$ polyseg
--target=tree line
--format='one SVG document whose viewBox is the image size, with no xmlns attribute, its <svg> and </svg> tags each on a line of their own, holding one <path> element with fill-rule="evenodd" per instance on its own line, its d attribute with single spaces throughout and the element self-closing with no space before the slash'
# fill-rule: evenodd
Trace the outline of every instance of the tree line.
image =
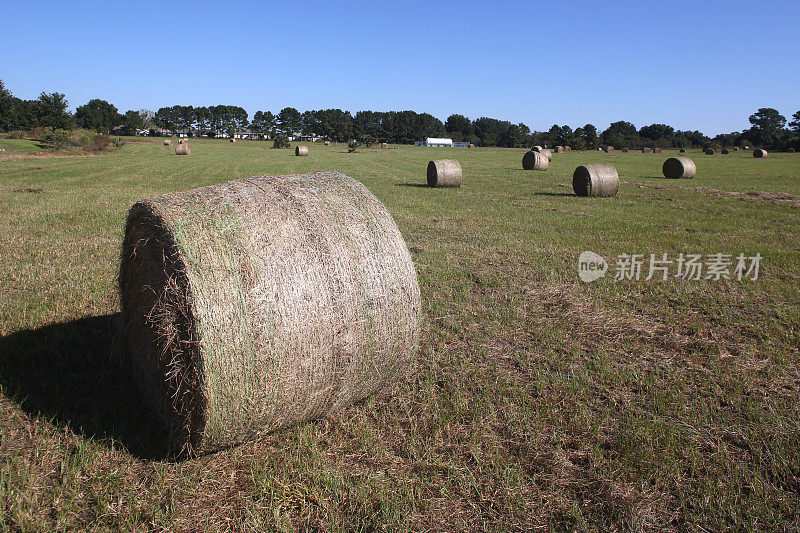
<svg viewBox="0 0 800 533">
<path fill-rule="evenodd" d="M 576 127 L 554 125 L 547 131 L 533 131 L 523 123 L 514 123 L 487 117 L 472 119 L 460 114 L 452 114 L 443 122 L 430 114 L 411 111 L 361 111 L 354 113 L 339 109 L 310 110 L 303 112 L 289 106 L 274 114 L 270 111 L 255 111 L 251 121 L 246 110 L 239 106 L 223 105 L 194 107 L 178 105 L 160 108 L 155 112 L 146 109 L 132 110 L 120 113 L 114 105 L 102 99 L 93 99 L 70 113 L 65 95 L 57 92 L 41 94 L 37 100 L 24 100 L 14 97 L 0 79 L 0 131 L 48 128 L 55 130 L 69 130 L 78 127 L 107 134 L 119 126 L 123 133 L 131 135 L 145 129 L 155 136 L 162 130 L 186 132 L 190 136 L 229 136 L 246 129 L 270 139 L 279 134 L 295 136 L 300 134 L 317 136 L 340 142 L 355 140 L 367 144 L 378 142 L 410 144 L 428 137 L 448 137 L 457 142 L 467 142 L 480 146 L 519 147 L 564 145 L 577 149 L 595 149 L 605 146 L 636 148 L 644 147 L 677 148 L 753 145 L 775 150 L 794 148 L 800 151 L 800 110 L 789 121 L 773 108 L 761 108 L 749 117 L 750 128 L 709 138 L 699 131 L 682 131 L 665 124 L 652 124 L 638 128 L 628 121 L 617 121 L 601 132 L 592 124 Z"/>
</svg>

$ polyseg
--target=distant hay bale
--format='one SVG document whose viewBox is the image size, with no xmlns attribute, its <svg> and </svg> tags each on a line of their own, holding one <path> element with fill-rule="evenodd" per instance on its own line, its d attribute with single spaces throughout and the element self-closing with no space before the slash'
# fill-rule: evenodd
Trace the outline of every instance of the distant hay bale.
<svg viewBox="0 0 800 533">
<path fill-rule="evenodd" d="M 646 153 L 647 154 L 652 153 L 652 149 L 647 147 L 644 147 L 641 149 L 642 153 Z"/>
<path fill-rule="evenodd" d="M 715 150 L 712 148 L 708 148 L 705 150 L 705 154 L 708 155 L 713 155 L 715 154 Z"/>
<path fill-rule="evenodd" d="M 178 155 L 191 155 L 191 151 L 188 145 L 188 143 L 182 143 L 178 145 L 177 145 L 175 149 L 175 154 Z"/>
<path fill-rule="evenodd" d="M 172 141 L 168 139 L 167 139 L 163 141 L 163 145 L 166 146 L 170 146 L 172 145 Z"/>
<path fill-rule="evenodd" d="M 536 145 L 531 148 L 531 151 L 537 152 L 541 152 L 543 149 L 541 146 L 537 145 Z"/>
<path fill-rule="evenodd" d="M 470 143 L 469 146 L 469 148 L 474 148 L 477 146 L 474 144 Z"/>
<path fill-rule="evenodd" d="M 556 146 L 555 151 L 557 153 L 565 153 L 565 149 L 564 146 Z"/>
<path fill-rule="evenodd" d="M 118 279 L 122 312 L 131 347 L 130 361 L 142 393 L 169 434 L 170 456 L 183 457 L 218 450 L 291 425 L 330 414 L 393 383 L 406 371 L 418 348 L 421 313 L 420 293 L 415 268 L 401 233 L 384 205 L 361 184 L 338 172 L 318 172 L 305 175 L 251 178 L 151 198 L 135 203 L 128 213 Z"/>
<path fill-rule="evenodd" d="M 626 147 L 623 147 L 621 151 L 624 153 L 628 153 L 629 151 L 630 150 Z"/>
<path fill-rule="evenodd" d="M 732 149 L 736 152 L 739 152 L 740 150 L 740 148 L 739 147 L 735 147 Z"/>
<path fill-rule="evenodd" d="M 603 197 L 611 197 L 617 194 L 620 185 L 618 173 L 613 165 L 605 163 L 578 166 L 574 172 L 573 177 L 573 188 L 576 195 L 580 196 Z"/>
<path fill-rule="evenodd" d="M 548 159 L 545 155 L 537 152 L 529 151 L 523 155 L 522 165 L 524 170 L 537 170 L 544 171 L 548 170 L 550 161 Z"/>
<path fill-rule="evenodd" d="M 303 145 L 300 145 L 296 147 L 295 151 L 295 155 L 298 156 L 308 156 L 309 152 L 308 147 Z"/>
<path fill-rule="evenodd" d="M 455 160 L 435 160 L 429 162 L 427 169 L 427 184 L 431 187 L 460 187 L 462 183 L 462 169 L 460 163 Z"/>
<path fill-rule="evenodd" d="M 675 179 L 690 179 L 696 176 L 697 171 L 695 163 L 689 157 L 675 157 L 666 159 L 661 170 L 666 178 Z"/>
<path fill-rule="evenodd" d="M 728 149 L 726 148 L 724 148 L 719 152 L 723 155 L 728 155 L 730 153 Z"/>
<path fill-rule="evenodd" d="M 787 152 L 790 153 L 795 153 L 795 149 L 793 148 L 788 148 Z"/>
<path fill-rule="evenodd" d="M 231 138 L 230 141 L 231 143 L 235 143 L 237 140 L 235 138 Z"/>
<path fill-rule="evenodd" d="M 762 149 L 758 149 L 754 150 L 753 155 L 756 158 L 763 158 L 767 157 L 768 154 L 766 150 Z"/>
<path fill-rule="evenodd" d="M 684 148 L 682 148 L 678 151 L 681 153 L 687 153 L 687 150 Z"/>
<path fill-rule="evenodd" d="M 381 148 L 383 149 L 387 149 L 389 147 L 388 143 L 381 143 Z"/>
<path fill-rule="evenodd" d="M 654 154 L 655 153 L 658 154 L 662 153 L 662 149 L 659 147 L 657 147 L 653 149 Z"/>
<path fill-rule="evenodd" d="M 746 150 L 750 150 L 750 147 L 748 146 L 744 146 L 744 148 L 742 149 Z"/>
<path fill-rule="evenodd" d="M 330 141 L 324 141 L 324 146 L 330 146 Z"/>
<path fill-rule="evenodd" d="M 568 145 L 566 146 L 564 146 L 564 148 L 566 152 L 570 152 L 571 151 L 571 147 Z"/>
<path fill-rule="evenodd" d="M 604 150 L 605 150 L 606 153 L 613 153 L 614 151 L 614 147 L 612 146 L 606 146 Z"/>
</svg>

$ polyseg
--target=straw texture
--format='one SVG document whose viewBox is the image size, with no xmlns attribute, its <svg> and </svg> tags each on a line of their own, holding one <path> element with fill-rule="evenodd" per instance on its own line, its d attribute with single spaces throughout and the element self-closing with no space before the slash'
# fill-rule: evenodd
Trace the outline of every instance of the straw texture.
<svg viewBox="0 0 800 533">
<path fill-rule="evenodd" d="M 616 196 L 620 185 L 618 173 L 613 165 L 606 163 L 579 166 L 574 172 L 573 177 L 573 187 L 575 194 L 579 196 L 607 197 Z"/>
<path fill-rule="evenodd" d="M 308 156 L 309 152 L 308 148 L 304 145 L 300 145 L 296 147 L 295 151 L 295 155 L 298 156 Z"/>
<path fill-rule="evenodd" d="M 429 162 L 427 169 L 427 182 L 430 187 L 460 187 L 462 182 L 462 169 L 460 163 L 455 160 L 435 160 Z"/>
<path fill-rule="evenodd" d="M 689 157 L 674 157 L 666 160 L 663 165 L 662 170 L 663 173 L 666 178 L 675 179 L 690 179 L 696 176 L 697 171 L 695 163 Z"/>
<path fill-rule="evenodd" d="M 181 457 L 226 447 L 287 426 L 322 416 L 371 394 L 399 378 L 418 349 L 421 301 L 415 269 L 401 234 L 386 208 L 363 185 L 338 172 L 319 172 L 297 176 L 257 177 L 142 200 L 128 212 L 119 277 L 122 310 L 131 342 L 131 358 L 143 392 L 169 430 L 171 452 Z"/>
<path fill-rule="evenodd" d="M 191 151 L 187 143 L 181 143 L 175 147 L 175 154 L 178 155 L 191 155 Z"/>
<path fill-rule="evenodd" d="M 543 154 L 531 151 L 529 151 L 524 154 L 522 162 L 523 168 L 525 170 L 535 170 L 546 171 L 549 167 L 549 160 Z"/>
</svg>

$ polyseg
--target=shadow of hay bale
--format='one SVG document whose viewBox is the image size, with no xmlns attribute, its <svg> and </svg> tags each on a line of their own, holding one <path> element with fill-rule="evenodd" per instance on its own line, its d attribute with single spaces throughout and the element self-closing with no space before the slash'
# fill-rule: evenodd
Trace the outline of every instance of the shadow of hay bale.
<svg viewBox="0 0 800 533">
<path fill-rule="evenodd" d="M 124 343 L 118 338 L 120 314 L 112 314 L 85 318 L 17 332 L 0 338 L 0 388 L 3 394 L 17 403 L 24 412 L 31 416 L 46 419 L 56 425 L 69 427 L 75 434 L 98 441 L 115 441 L 134 456 L 143 459 L 164 459 L 168 450 L 157 445 L 166 441 L 164 430 L 155 425 L 156 418 L 145 406 L 125 363 Z"/>
</svg>

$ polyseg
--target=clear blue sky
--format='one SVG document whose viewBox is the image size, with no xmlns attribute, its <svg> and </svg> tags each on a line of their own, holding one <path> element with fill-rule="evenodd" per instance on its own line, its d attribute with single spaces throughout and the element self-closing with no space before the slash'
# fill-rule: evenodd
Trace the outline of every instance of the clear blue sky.
<svg viewBox="0 0 800 533">
<path fill-rule="evenodd" d="M 380 2 L 128 2 L 27 2 L 0 0 L 0 78 L 18 98 L 35 99 L 41 91 L 65 93 L 73 109 L 93 98 L 106 99 L 123 111 L 172 105 L 241 105 L 252 115 L 257 110 L 341 108 L 351 110 L 416 110 L 444 118 L 453 113 L 522 122 L 539 131 L 556 123 L 576 127 L 591 122 L 603 130 L 611 121 L 628 120 L 635 124 L 666 123 L 681 129 L 699 129 L 709 135 L 748 128 L 747 117 L 760 107 L 774 107 L 788 117 L 800 108 L 800 1 L 745 1 L 601 2 Z"/>
</svg>

